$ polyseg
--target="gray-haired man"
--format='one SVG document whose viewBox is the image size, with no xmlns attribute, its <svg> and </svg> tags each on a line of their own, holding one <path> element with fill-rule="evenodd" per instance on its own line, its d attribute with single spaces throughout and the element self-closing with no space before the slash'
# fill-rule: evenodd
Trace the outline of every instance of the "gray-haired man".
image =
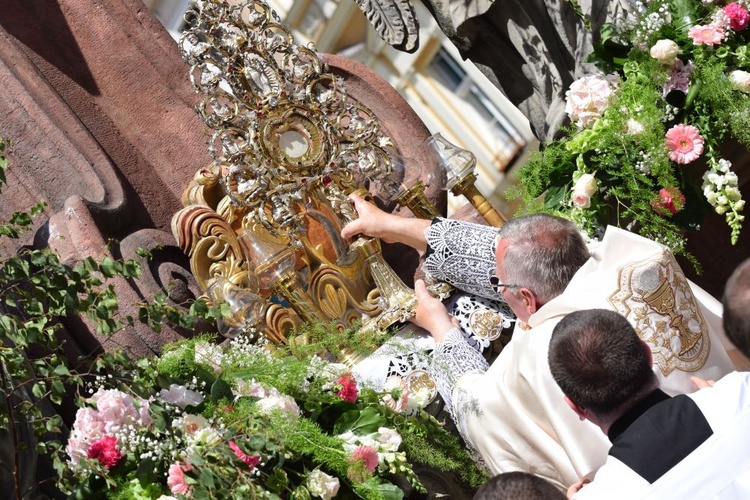
<svg viewBox="0 0 750 500">
<path fill-rule="evenodd" d="M 346 238 L 362 233 L 391 242 L 405 243 L 428 255 L 422 269 L 436 279 L 446 281 L 463 290 L 485 297 L 502 297 L 516 314 L 518 323 L 511 340 L 491 366 L 465 340 L 443 305 L 427 293 L 422 282 L 415 285 L 419 305 L 414 322 L 431 333 L 436 343 L 431 370 L 466 442 L 479 452 L 493 474 L 516 470 L 532 473 L 550 481 L 563 490 L 604 463 L 608 442 L 595 426 L 576 417 L 563 402 L 563 395 L 552 378 L 547 361 L 548 344 L 555 324 L 569 312 L 594 307 L 614 309 L 627 316 L 653 350 L 657 375 L 671 394 L 686 392 L 694 388 L 688 377 L 693 374 L 716 380 L 733 368 L 671 254 L 656 243 L 611 227 L 602 242 L 600 255 L 592 259 L 575 225 L 562 219 L 540 214 L 515 218 L 499 229 L 446 219 L 427 220 L 407 219 L 383 212 L 359 198 L 353 199 L 360 218 L 346 226 L 341 235 Z"/>
</svg>

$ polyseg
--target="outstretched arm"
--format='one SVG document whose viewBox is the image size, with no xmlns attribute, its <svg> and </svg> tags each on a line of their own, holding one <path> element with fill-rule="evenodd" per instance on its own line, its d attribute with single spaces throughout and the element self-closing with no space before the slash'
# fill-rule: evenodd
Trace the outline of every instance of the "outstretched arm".
<svg viewBox="0 0 750 500">
<path fill-rule="evenodd" d="M 349 196 L 353 202 L 359 218 L 342 228 L 341 237 L 348 240 L 359 234 L 378 238 L 388 243 L 403 243 L 423 253 L 427 250 L 427 244 L 424 232 L 431 224 L 431 220 L 423 219 L 402 217 L 382 211 L 374 205 L 355 195 Z"/>
<path fill-rule="evenodd" d="M 428 293 L 423 280 L 416 280 L 415 285 L 415 291 L 418 301 L 416 315 L 410 320 L 416 325 L 428 331 L 435 338 L 436 345 L 430 371 L 433 378 L 436 382 L 438 389 L 450 412 L 453 416 L 452 399 L 453 388 L 462 375 L 470 371 L 484 371 L 488 369 L 488 364 L 482 355 L 467 343 L 464 336 L 443 304 Z"/>
</svg>

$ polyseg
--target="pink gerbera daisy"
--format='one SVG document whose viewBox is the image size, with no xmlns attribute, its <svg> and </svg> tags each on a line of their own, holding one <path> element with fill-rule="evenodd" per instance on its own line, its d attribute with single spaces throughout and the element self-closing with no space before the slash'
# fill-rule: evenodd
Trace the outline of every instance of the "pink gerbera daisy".
<svg viewBox="0 0 750 500">
<path fill-rule="evenodd" d="M 669 159 L 680 164 L 687 164 L 695 160 L 702 154 L 703 150 L 704 141 L 697 128 L 691 125 L 679 124 L 671 128 L 666 134 L 665 146 L 669 149 Z"/>
<path fill-rule="evenodd" d="M 191 489 L 189 485 L 186 483 L 184 473 L 187 470 L 191 470 L 189 465 L 183 465 L 178 462 L 176 462 L 169 466 L 168 472 L 167 485 L 172 493 L 176 495 L 178 494 L 186 496 L 190 494 Z"/>
<path fill-rule="evenodd" d="M 362 461 L 369 472 L 374 472 L 377 467 L 379 461 L 377 451 L 373 447 L 361 445 L 355 449 L 349 459 L 352 462 Z"/>
<path fill-rule="evenodd" d="M 710 24 L 708 25 L 698 25 L 691 27 L 688 34 L 693 41 L 694 46 L 704 44 L 710 46 L 721 44 L 725 36 L 725 30 L 720 26 Z"/>
</svg>

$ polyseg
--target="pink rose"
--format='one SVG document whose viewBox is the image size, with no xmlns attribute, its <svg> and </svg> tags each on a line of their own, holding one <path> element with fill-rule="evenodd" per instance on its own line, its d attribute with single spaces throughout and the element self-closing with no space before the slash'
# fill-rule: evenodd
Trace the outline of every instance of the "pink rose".
<svg viewBox="0 0 750 500">
<path fill-rule="evenodd" d="M 81 458 L 87 457 L 88 451 L 92 443 L 105 436 L 105 425 L 104 421 L 100 419 L 97 412 L 91 408 L 85 407 L 79 409 L 76 414 L 76 418 L 67 444 L 66 451 L 70 457 L 70 463 L 75 467 Z"/>
<path fill-rule="evenodd" d="M 337 495 L 340 485 L 338 478 L 329 475 L 323 472 L 319 469 L 316 469 L 308 475 L 307 482 L 307 486 L 309 491 L 312 496 L 321 498 L 324 500 L 329 500 Z"/>
<path fill-rule="evenodd" d="M 684 206 L 686 200 L 685 197 L 677 188 L 671 187 L 661 189 L 657 198 L 651 201 L 651 205 L 655 212 L 663 216 L 673 215 L 679 212 Z"/>
<path fill-rule="evenodd" d="M 115 466 L 122 458 L 122 453 L 117 448 L 117 439 L 112 436 L 105 436 L 93 443 L 89 449 L 87 454 L 88 458 L 96 459 L 109 469 Z"/>
<path fill-rule="evenodd" d="M 615 75 L 590 75 L 574 81 L 566 93 L 566 112 L 572 121 L 580 128 L 590 128 L 604 113 L 619 86 L 619 78 Z"/>
<path fill-rule="evenodd" d="M 580 176 L 572 188 L 572 193 L 571 198 L 575 206 L 579 208 L 589 208 L 590 206 L 591 196 L 596 193 L 598 187 L 594 175 L 586 173 Z"/>
<path fill-rule="evenodd" d="M 105 424 L 105 432 L 110 433 L 114 427 L 121 427 L 127 425 L 135 425 L 141 427 L 150 427 L 151 421 L 148 410 L 149 406 L 149 402 L 138 398 L 137 400 L 128 394 L 118 390 L 114 389 L 109 390 L 99 389 L 95 394 L 91 396 L 90 400 L 96 405 L 99 419 L 103 420 Z"/>
<path fill-rule="evenodd" d="M 660 39 L 650 48 L 650 55 L 664 65 L 671 65 L 680 53 L 681 52 L 679 47 L 673 40 L 667 39 Z"/>
<path fill-rule="evenodd" d="M 747 27 L 750 20 L 750 15 L 745 8 L 737 3 L 733 2 L 723 7 L 723 13 L 730 21 L 730 28 L 734 31 L 742 31 Z"/>
</svg>

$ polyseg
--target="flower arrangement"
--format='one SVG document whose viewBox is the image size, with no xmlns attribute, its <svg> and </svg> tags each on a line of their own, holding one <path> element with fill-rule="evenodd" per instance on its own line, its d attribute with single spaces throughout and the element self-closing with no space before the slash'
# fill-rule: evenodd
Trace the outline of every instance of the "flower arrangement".
<svg viewBox="0 0 750 500">
<path fill-rule="evenodd" d="M 748 0 L 725 3 L 720 0 L 656 0 L 635 3 L 636 12 L 601 29 L 601 41 L 589 59 L 602 71 L 576 80 L 566 93 L 566 110 L 572 122 L 560 139 L 548 144 L 519 173 L 520 194 L 529 211 L 542 210 L 572 219 L 593 238 L 599 236 L 608 222 L 623 226 L 670 246 L 675 253 L 685 254 L 685 230 L 697 230 L 710 209 L 725 217 L 731 231 L 732 243 L 736 243 L 742 226 L 744 205 L 730 161 L 721 157 L 721 146 L 728 136 L 750 149 L 750 38 Z"/>
<path fill-rule="evenodd" d="M 273 348 L 251 333 L 220 344 L 205 336 L 168 345 L 159 358 L 143 359 L 114 376 L 99 377 L 89 388 L 91 395 L 82 400 L 66 448 L 69 457 L 62 474 L 61 490 L 84 497 L 96 491 L 108 498 L 168 499 L 173 498 L 347 498 L 400 499 L 405 495 L 394 479 L 407 480 L 415 491 L 426 492 L 414 470 L 415 462 L 455 473 L 476 488 L 486 480 L 454 436 L 446 432 L 438 421 L 422 409 L 429 398 L 403 389 L 402 381 L 389 380 L 389 388 L 378 391 L 358 386 L 348 367 L 313 356 L 294 357 L 288 348 Z"/>
</svg>

